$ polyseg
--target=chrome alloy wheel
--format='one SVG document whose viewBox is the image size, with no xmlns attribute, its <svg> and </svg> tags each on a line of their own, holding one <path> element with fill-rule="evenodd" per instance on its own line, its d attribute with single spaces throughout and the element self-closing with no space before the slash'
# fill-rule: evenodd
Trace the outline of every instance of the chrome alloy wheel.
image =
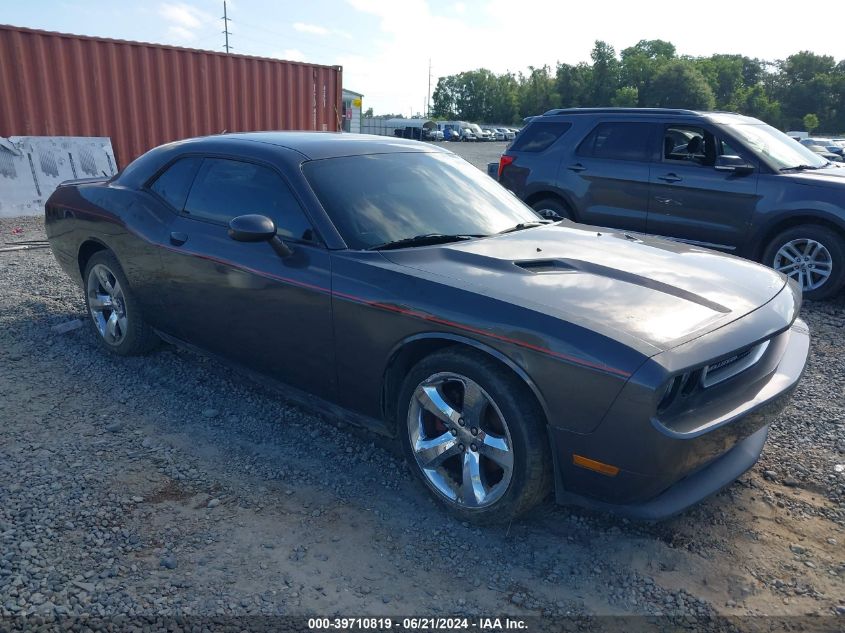
<svg viewBox="0 0 845 633">
<path fill-rule="evenodd" d="M 833 268 L 832 256 L 827 248 L 820 242 L 810 239 L 794 239 L 781 246 L 775 255 L 772 267 L 797 281 L 804 292 L 815 290 L 824 284 L 832 274 Z"/>
<path fill-rule="evenodd" d="M 468 508 L 481 508 L 495 503 L 507 490 L 512 478 L 514 456 L 510 433 L 505 420 L 495 402 L 475 381 L 458 374 L 445 372 L 431 375 L 415 389 L 409 408 L 407 424 L 414 456 L 429 485 L 438 493 L 453 503 Z"/>
<path fill-rule="evenodd" d="M 97 264 L 90 270 L 87 281 L 87 298 L 91 316 L 98 331 L 105 341 L 111 345 L 119 345 L 126 335 L 128 324 L 124 294 L 119 282 L 112 271 L 106 266 L 102 264 Z"/>
</svg>

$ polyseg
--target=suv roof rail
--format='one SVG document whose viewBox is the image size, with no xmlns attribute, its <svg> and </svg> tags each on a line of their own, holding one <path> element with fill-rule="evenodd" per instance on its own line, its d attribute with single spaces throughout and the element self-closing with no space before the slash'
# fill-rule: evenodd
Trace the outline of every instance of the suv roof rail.
<svg viewBox="0 0 845 633">
<path fill-rule="evenodd" d="M 600 107 L 584 108 L 561 108 L 549 110 L 543 114 L 543 116 L 567 114 L 634 114 L 657 115 L 699 115 L 703 112 L 686 109 L 658 108 L 611 107 L 604 108 Z"/>
</svg>

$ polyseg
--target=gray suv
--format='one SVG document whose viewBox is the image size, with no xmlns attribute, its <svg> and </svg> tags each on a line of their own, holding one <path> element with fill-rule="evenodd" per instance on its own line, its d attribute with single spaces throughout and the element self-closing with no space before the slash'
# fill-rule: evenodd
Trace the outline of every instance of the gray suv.
<svg viewBox="0 0 845 633">
<path fill-rule="evenodd" d="M 807 299 L 825 299 L 837 293 L 845 283 L 845 167 L 831 163 L 760 120 L 732 113 L 691 111 L 678 109 L 580 108 L 553 110 L 532 119 L 500 159 L 498 181 L 547 218 L 567 218 L 577 222 L 663 236 L 686 243 L 730 253 L 769 265 L 799 282 Z"/>
</svg>

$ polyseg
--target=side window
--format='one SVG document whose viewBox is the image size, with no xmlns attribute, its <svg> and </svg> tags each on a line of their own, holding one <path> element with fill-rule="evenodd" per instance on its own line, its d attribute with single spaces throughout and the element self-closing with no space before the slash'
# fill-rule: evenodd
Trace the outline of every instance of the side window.
<svg viewBox="0 0 845 633">
<path fill-rule="evenodd" d="M 712 133 L 703 128 L 695 126 L 666 126 L 664 130 L 663 143 L 663 162 L 684 162 L 702 165 L 714 165 L 717 153 L 716 140 Z"/>
<path fill-rule="evenodd" d="M 268 216 L 275 221 L 279 234 L 287 237 L 309 241 L 314 239 L 313 231 L 300 206 L 287 185 L 273 169 L 251 163 L 227 159 L 205 158 L 199 170 L 185 205 L 185 213 L 192 218 L 227 224 L 232 218 L 247 214 L 259 214 Z"/>
<path fill-rule="evenodd" d="M 647 123 L 623 122 L 601 123 L 586 137 L 579 146 L 577 151 L 578 155 L 600 158 L 633 161 L 650 161 L 652 154 L 652 125 Z"/>
<path fill-rule="evenodd" d="M 548 148 L 556 141 L 571 127 L 571 123 L 559 122 L 540 122 L 533 122 L 521 131 L 514 141 L 509 149 L 513 151 L 540 152 Z"/>
<path fill-rule="evenodd" d="M 721 139 L 717 141 L 717 145 L 719 149 L 719 155 L 728 156 L 741 156 L 740 152 L 735 149 L 726 141 Z"/>
<path fill-rule="evenodd" d="M 194 177 L 202 159 L 198 157 L 187 157 L 178 160 L 171 165 L 150 185 L 150 189 L 164 199 L 175 209 L 181 212 L 183 208 Z"/>
</svg>

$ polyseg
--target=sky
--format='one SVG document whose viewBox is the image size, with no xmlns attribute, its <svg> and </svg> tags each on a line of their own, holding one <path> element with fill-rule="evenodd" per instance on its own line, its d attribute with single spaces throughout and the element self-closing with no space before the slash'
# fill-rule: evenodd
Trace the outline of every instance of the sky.
<svg viewBox="0 0 845 633">
<path fill-rule="evenodd" d="M 483 67 L 498 73 L 526 71 L 528 67 L 588 61 L 595 39 L 605 40 L 619 51 L 643 39 L 664 39 L 675 43 L 679 53 L 698 56 L 729 52 L 776 61 L 803 49 L 845 60 L 845 39 L 840 30 L 845 21 L 845 3 L 837 0 L 814 5 L 813 26 L 785 3 L 713 0 L 698 4 L 659 0 L 591 0 L 584 2 L 556 0 L 227 0 L 231 52 L 342 66 L 344 87 L 364 94 L 364 108 L 372 107 L 376 113 L 415 113 L 424 111 L 428 92 L 430 63 L 432 92 L 438 77 Z M 79 34 L 136 40 L 223 51 L 223 0 L 136 1 L 132 0 L 0 0 L 0 23 Z"/>
</svg>

